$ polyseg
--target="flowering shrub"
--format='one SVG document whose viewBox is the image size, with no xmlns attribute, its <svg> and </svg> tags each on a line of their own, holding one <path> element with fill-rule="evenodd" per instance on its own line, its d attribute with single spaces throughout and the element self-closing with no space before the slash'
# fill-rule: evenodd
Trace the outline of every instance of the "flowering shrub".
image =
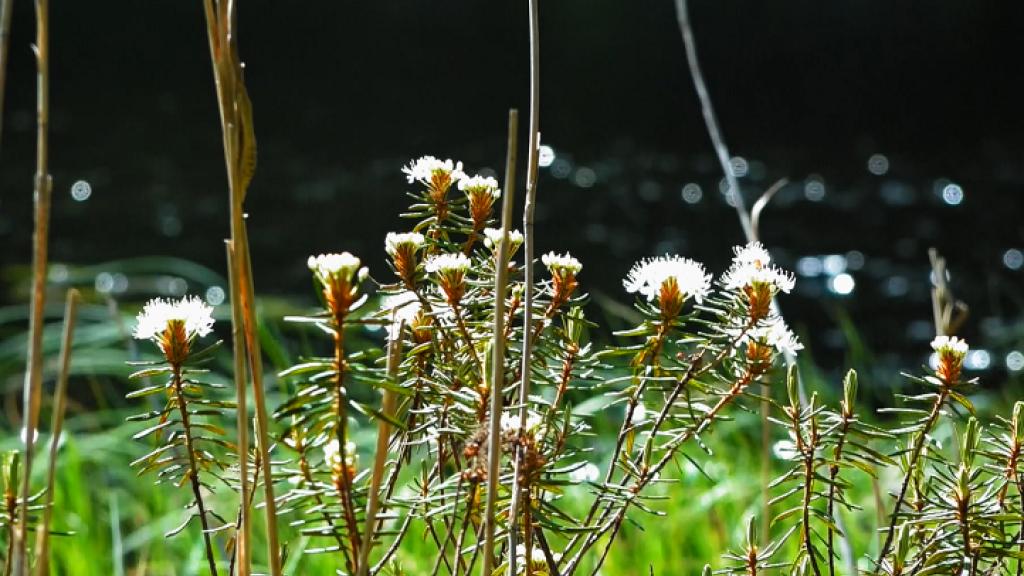
<svg viewBox="0 0 1024 576">
<path fill-rule="evenodd" d="M 531 325 L 523 326 L 523 263 L 511 261 L 524 237 L 517 231 L 489 227 L 500 190 L 493 178 L 465 175 L 460 163 L 425 156 L 403 169 L 415 191 L 411 231 L 389 233 L 384 242 L 391 278 L 371 277 L 359 258 L 346 252 L 308 258 L 322 307 L 317 313 L 290 319 L 323 334 L 330 354 L 306 358 L 280 374 L 293 392 L 274 412 L 277 439 L 272 479 L 279 511 L 303 535 L 323 542 L 307 552 L 334 556 L 340 574 L 404 573 L 397 554 L 410 535 L 434 547 L 434 565 L 417 567 L 417 573 L 471 574 L 491 554 L 497 574 L 597 574 L 626 521 L 672 512 L 647 500 L 652 485 L 669 480 L 668 471 L 689 444 L 700 448 L 731 411 L 767 401 L 771 420 L 787 438 L 775 447 L 788 469 L 770 484 L 775 540 L 759 540 L 752 527 L 745 547 L 725 557 L 722 573 L 842 573 L 840 549 L 842 511 L 856 508 L 845 496 L 852 475 L 895 469 L 901 478 L 875 560 L 860 563 L 872 574 L 990 573 L 1019 566 L 1021 514 L 1021 454 L 1020 403 L 992 436 L 973 418 L 966 423 L 957 458 L 944 460 L 931 435 L 940 418 L 973 412 L 961 371 L 968 344 L 954 336 L 935 338 L 936 370 L 911 380 L 934 391 L 904 397 L 906 424 L 889 431 L 863 422 L 856 413 L 857 374 L 848 374 L 837 410 L 800 390 L 795 369 L 779 379 L 778 359 L 803 349 L 772 303 L 794 288 L 794 275 L 775 266 L 761 243 L 735 247 L 732 265 L 716 279 L 701 263 L 670 253 L 637 262 L 622 281 L 642 319 L 635 327 L 618 333 L 624 344 L 598 350 L 587 340 L 586 295 L 579 286 L 584 265 L 568 253 L 549 252 L 539 259 L 546 271 L 535 284 Z M 130 395 L 166 394 L 166 407 L 137 417 L 158 422 L 137 436 L 160 436 L 160 446 L 136 464 L 193 490 L 194 503 L 188 517 L 200 519 L 212 574 L 218 571 L 212 539 L 220 530 L 231 535 L 234 524 L 208 509 L 203 499 L 213 487 L 235 489 L 234 447 L 216 424 L 234 404 L 208 397 L 195 366 L 208 352 L 193 352 L 194 342 L 211 330 L 210 308 L 189 297 L 178 302 L 151 301 L 139 316 L 136 338 L 153 340 L 166 361 L 137 373 L 138 378 L 167 378 Z M 593 452 L 590 419 L 574 407 L 598 394 L 623 415 L 609 455 Z M 370 324 L 386 327 L 384 349 L 351 348 L 345 334 Z M 377 425 L 376 450 L 361 455 L 352 439 L 354 428 Z M 592 496 L 583 513 L 565 505 L 563 496 L 571 485 L 585 485 Z M 531 389 L 526 406 L 517 404 L 523 379 L 522 348 L 527 340 L 534 350 L 527 368 Z M 496 280 L 507 271 L 507 295 L 501 307 L 495 302 Z M 498 513 L 488 517 L 484 502 L 493 493 Z M 497 539 L 485 539 L 487 522 L 495 523 Z M 497 363 L 495 325 L 505 352 Z M 492 392 L 498 395 L 501 413 L 491 414 Z M 254 465 L 251 484 L 266 483 Z M 782 384 L 785 394 L 760 394 Z M 500 435 L 490 439 L 492 418 Z"/>
</svg>

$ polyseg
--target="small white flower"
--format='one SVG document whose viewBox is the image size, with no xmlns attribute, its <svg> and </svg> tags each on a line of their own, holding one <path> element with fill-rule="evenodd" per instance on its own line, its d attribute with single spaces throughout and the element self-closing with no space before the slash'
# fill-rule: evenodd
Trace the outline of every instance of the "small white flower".
<svg viewBox="0 0 1024 576">
<path fill-rule="evenodd" d="M 408 182 L 411 183 L 418 181 L 425 184 L 430 184 L 435 172 L 444 172 L 449 174 L 453 182 L 462 180 L 466 176 L 462 169 L 462 162 L 453 162 L 450 158 L 443 161 L 432 156 L 425 156 L 411 162 L 408 166 L 402 168 L 402 172 L 406 174 Z"/>
<path fill-rule="evenodd" d="M 501 191 L 498 187 L 498 183 L 495 178 L 476 175 L 475 176 L 463 178 L 459 180 L 458 185 L 459 190 L 469 193 L 474 192 L 488 192 L 494 200 L 500 197 Z"/>
<path fill-rule="evenodd" d="M 775 456 L 780 459 L 786 461 L 790 461 L 796 459 L 799 455 L 796 445 L 792 440 L 779 440 L 772 446 L 772 450 Z"/>
<path fill-rule="evenodd" d="M 388 336 L 389 340 L 395 340 L 399 338 L 400 334 L 400 330 L 403 324 L 407 326 L 413 322 L 421 310 L 421 304 L 416 294 L 410 291 L 404 291 L 397 294 L 385 297 L 382 302 L 381 308 L 393 315 L 393 321 L 388 327 Z"/>
<path fill-rule="evenodd" d="M 593 482 L 598 479 L 600 472 L 597 466 L 590 462 L 588 462 L 583 465 L 573 470 L 569 474 L 569 480 L 576 483 L 589 482 Z"/>
<path fill-rule="evenodd" d="M 484 242 L 487 247 L 493 249 L 500 244 L 503 238 L 503 233 L 501 229 L 491 228 L 485 228 L 483 231 L 485 238 Z M 510 230 L 509 235 L 510 244 L 514 252 L 522 243 L 524 238 L 521 232 L 517 230 Z"/>
<path fill-rule="evenodd" d="M 951 353 L 960 356 L 964 356 L 968 352 L 969 347 L 965 340 L 956 337 L 944 336 L 937 336 L 931 343 L 932 349 L 939 353 Z"/>
<path fill-rule="evenodd" d="M 446 253 L 431 257 L 426 262 L 425 267 L 428 273 L 466 272 L 470 268 L 471 262 L 469 258 L 461 253 Z"/>
<path fill-rule="evenodd" d="M 520 425 L 520 418 L 518 412 L 503 412 L 500 419 L 500 427 L 503 433 L 508 434 L 518 432 Z M 527 415 L 525 431 L 533 431 L 539 428 L 542 422 L 541 415 L 531 412 Z"/>
<path fill-rule="evenodd" d="M 795 278 L 791 273 L 770 265 L 771 259 L 769 254 L 759 242 L 753 242 L 742 247 L 734 247 L 735 256 L 730 267 L 723 276 L 722 280 L 728 290 L 740 289 L 756 283 L 770 285 L 776 290 L 788 293 L 792 290 L 795 284 Z"/>
<path fill-rule="evenodd" d="M 753 329 L 747 335 L 747 339 L 753 339 L 766 345 L 774 347 L 779 353 L 795 355 L 798 351 L 803 349 L 803 346 L 781 318 L 775 317 L 766 324 Z"/>
<path fill-rule="evenodd" d="M 394 256 L 401 246 L 410 245 L 414 251 L 423 245 L 425 239 L 423 235 L 415 232 L 399 233 L 389 232 L 386 236 L 385 245 L 386 251 L 389 255 Z"/>
<path fill-rule="evenodd" d="M 752 265 L 745 265 L 731 268 L 724 274 L 722 279 L 727 289 L 733 290 L 742 288 L 757 283 L 770 285 L 781 292 L 788 293 L 792 290 L 795 284 L 795 278 L 791 273 L 772 266 L 767 266 L 759 268 Z"/>
<path fill-rule="evenodd" d="M 736 246 L 733 248 L 734 252 L 733 265 L 763 267 L 769 265 L 771 261 L 771 256 L 760 242 L 755 241 L 743 246 Z"/>
<path fill-rule="evenodd" d="M 700 303 L 710 290 L 711 275 L 707 273 L 703 265 L 691 259 L 673 255 L 667 255 L 641 260 L 634 265 L 623 282 L 626 292 L 637 293 L 652 301 L 658 297 L 663 283 L 673 277 L 682 293 Z"/>
<path fill-rule="evenodd" d="M 344 457 L 339 449 L 339 441 L 335 438 L 325 443 L 323 447 L 325 461 L 331 468 L 340 468 L 343 464 L 347 466 L 354 466 L 356 455 L 356 448 L 354 443 L 350 441 L 345 443 Z"/>
<path fill-rule="evenodd" d="M 573 257 L 567 252 L 562 256 L 552 251 L 542 256 L 541 261 L 549 270 L 554 275 L 562 270 L 574 274 L 578 274 L 582 268 L 582 264 L 577 259 Z"/>
<path fill-rule="evenodd" d="M 530 563 L 531 573 L 539 569 L 547 569 L 547 559 L 540 547 L 535 544 L 530 551 Z M 527 574 L 526 557 L 526 548 L 525 544 L 518 544 L 516 547 L 516 567 L 517 574 Z M 555 561 L 559 560 L 560 555 L 553 553 Z"/>
<path fill-rule="evenodd" d="M 159 298 L 151 300 L 147 303 L 137 317 L 137 323 L 133 334 L 135 338 L 142 340 L 157 338 L 166 331 L 169 321 L 176 320 L 184 322 L 187 339 L 204 336 L 211 332 L 214 321 L 212 317 L 213 309 L 200 298 L 193 296 L 188 296 L 176 301 L 164 300 Z"/>
<path fill-rule="evenodd" d="M 340 254 L 335 253 L 323 254 L 316 256 L 309 256 L 307 263 L 309 269 L 315 273 L 320 279 L 325 281 L 332 277 L 339 276 L 350 282 L 352 277 L 358 270 L 361 275 L 365 269 L 360 270 L 360 259 L 348 252 L 344 252 Z"/>
<path fill-rule="evenodd" d="M 630 423 L 631 426 L 637 426 L 641 424 L 645 421 L 647 413 L 646 406 L 642 403 L 638 403 L 635 407 L 631 416 Z"/>
</svg>

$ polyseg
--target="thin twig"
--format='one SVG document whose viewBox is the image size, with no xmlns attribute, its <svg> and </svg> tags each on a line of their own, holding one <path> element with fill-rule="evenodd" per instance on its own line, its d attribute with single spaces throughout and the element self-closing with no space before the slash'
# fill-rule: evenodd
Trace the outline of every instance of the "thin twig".
<svg viewBox="0 0 1024 576">
<path fill-rule="evenodd" d="M 41 523 L 37 530 L 37 539 L 35 553 L 37 560 L 35 572 L 37 576 L 49 575 L 49 536 L 54 496 L 58 449 L 63 426 L 73 338 L 80 292 L 73 288 L 67 291 L 57 384 L 54 393 L 51 420 L 51 435 L 47 476 L 46 500 L 44 504 Z"/>
<path fill-rule="evenodd" d="M 44 317 L 51 190 L 52 182 L 48 168 L 48 142 L 49 100 L 48 0 L 36 0 L 37 36 L 34 48 L 37 62 L 37 167 L 34 184 L 35 221 L 33 259 L 33 277 L 29 331 L 29 340 L 24 390 L 23 418 L 24 442 L 24 470 L 20 494 L 21 502 L 15 535 L 17 542 L 14 551 L 14 576 L 25 576 L 29 572 L 27 548 L 28 512 L 35 439 L 38 423 L 42 383 L 42 363 L 43 359 L 42 336 Z"/>
<path fill-rule="evenodd" d="M 521 358 L 519 397 L 519 430 L 524 430 L 527 423 L 531 373 L 532 348 L 534 285 L 534 246 L 535 242 L 534 221 L 538 164 L 539 134 L 539 75 L 540 69 L 538 0 L 528 0 L 529 11 L 531 91 L 525 202 L 523 215 L 524 255 L 523 343 Z M 509 574 L 517 574 L 515 553 L 518 534 L 516 526 L 521 487 L 519 482 L 523 448 L 517 443 L 514 447 L 512 489 L 509 513 L 508 555 Z"/>
<path fill-rule="evenodd" d="M 500 438 L 500 423 L 505 371 L 505 342 L 503 338 L 505 317 L 505 299 L 507 293 L 511 219 L 515 186 L 515 169 L 517 158 L 518 111 L 512 108 L 509 112 L 506 170 L 504 185 L 505 194 L 502 200 L 502 240 L 498 254 L 495 279 L 494 314 L 490 400 L 490 413 L 488 443 L 488 469 L 485 513 L 482 520 L 484 527 L 484 550 L 481 576 L 491 576 L 494 563 L 493 552 L 495 540 L 495 509 L 499 480 L 501 443 Z"/>
<path fill-rule="evenodd" d="M 707 87 L 700 66 L 696 51 L 696 47 L 688 12 L 687 0 L 675 0 L 678 23 L 681 30 L 686 52 L 689 69 L 700 102 L 703 117 L 718 160 L 723 170 L 728 186 L 727 195 L 737 212 L 745 236 L 750 242 L 754 236 L 750 218 L 736 177 L 731 165 L 729 152 L 720 130 Z"/>
</svg>

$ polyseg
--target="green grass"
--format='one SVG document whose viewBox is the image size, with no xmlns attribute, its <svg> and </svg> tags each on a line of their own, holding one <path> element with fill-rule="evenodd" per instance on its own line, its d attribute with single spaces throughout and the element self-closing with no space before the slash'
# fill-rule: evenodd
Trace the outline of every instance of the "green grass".
<svg viewBox="0 0 1024 576">
<path fill-rule="evenodd" d="M 144 453 L 147 446 L 130 438 L 139 425 L 123 423 L 124 412 L 112 411 L 69 419 L 67 437 L 61 450 L 56 499 L 55 529 L 75 532 L 52 540 L 52 574 L 79 576 L 134 574 L 163 575 L 203 574 L 205 565 L 202 542 L 193 526 L 178 536 L 168 539 L 162 535 L 184 519 L 183 505 L 191 498 L 188 489 L 154 485 L 152 477 L 137 477 L 127 463 Z M 759 513 L 761 477 L 759 423 L 756 415 L 740 413 L 737 422 L 719 422 L 716 432 L 708 437 L 711 456 L 691 447 L 688 453 L 705 471 L 684 460 L 667 474 L 672 478 L 652 488 L 650 505 L 665 516 L 657 517 L 636 511 L 605 564 L 603 574 L 697 574 L 705 563 L 720 566 L 720 554 L 743 543 L 748 518 Z M 290 574 L 329 574 L 335 565 L 333 559 L 317 554 L 302 554 L 303 549 L 319 547 L 324 542 L 291 534 L 282 539 L 289 544 L 287 567 Z M 433 549 L 426 545 L 421 526 L 405 540 L 399 559 L 408 574 L 428 573 L 434 559 Z M 570 507 L 584 511 L 590 498 L 581 486 L 564 494 Z M 870 532 L 871 509 L 847 518 L 850 526 L 863 525 L 864 529 L 850 530 L 859 537 Z M 871 485 L 862 475 L 852 491 L 853 501 L 871 502 Z M 874 549 L 874 543 L 860 539 L 852 543 L 859 556 Z M 364 462 L 368 461 L 369 434 L 361 446 Z M 597 439 L 599 448 L 613 439 L 605 434 Z M 263 557 L 262 542 L 254 543 L 257 559 Z M 14 448 L 13 440 L 0 443 L 0 449 Z M 224 536 L 217 538 L 223 555 Z M 223 505 L 218 508 L 226 513 L 234 509 Z"/>
</svg>

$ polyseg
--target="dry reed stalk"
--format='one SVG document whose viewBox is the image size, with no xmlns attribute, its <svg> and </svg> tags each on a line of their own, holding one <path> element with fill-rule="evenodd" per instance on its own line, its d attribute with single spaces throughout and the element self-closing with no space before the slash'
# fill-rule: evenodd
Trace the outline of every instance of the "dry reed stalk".
<svg viewBox="0 0 1024 576">
<path fill-rule="evenodd" d="M 35 436 L 38 424 L 42 383 L 42 334 L 44 318 L 51 191 L 52 182 L 48 169 L 49 75 L 49 58 L 48 41 L 49 35 L 48 0 L 36 0 L 37 37 L 34 48 L 37 64 L 37 167 L 34 184 L 35 223 L 34 228 L 31 306 L 29 325 L 29 336 L 23 406 L 24 454 L 24 471 L 20 492 L 21 506 L 14 536 L 17 540 L 14 549 L 14 576 L 26 576 L 29 571 L 27 547 L 28 501 L 30 495 Z"/>
<path fill-rule="evenodd" d="M 526 184 L 526 195 L 523 214 L 524 254 L 523 343 L 520 372 L 521 376 L 518 399 L 520 430 L 525 430 L 528 413 L 533 339 L 534 263 L 534 221 L 540 132 L 539 134 L 539 21 L 537 0 L 529 0 L 531 90 Z M 514 453 L 512 488 L 509 516 L 508 548 L 509 552 L 509 574 L 516 574 L 517 518 L 521 488 L 519 480 L 522 455 L 522 447 L 517 444 Z M 530 551 L 526 550 L 528 559 Z"/>
<path fill-rule="evenodd" d="M 502 242 L 498 254 L 495 281 L 495 305 L 493 332 L 492 361 L 490 392 L 490 414 L 488 440 L 488 469 L 485 511 L 483 520 L 484 530 L 484 549 L 481 576 L 492 576 L 494 562 L 493 553 L 495 538 L 495 511 L 500 469 L 500 422 L 502 407 L 502 389 L 504 385 L 505 341 L 503 337 L 505 320 L 505 300 L 508 286 L 509 242 L 515 185 L 515 171 L 517 156 L 518 111 L 512 108 L 509 112 L 506 166 L 502 204 Z"/>
<path fill-rule="evenodd" d="M 51 421 L 51 433 L 46 488 L 46 500 L 43 507 L 42 520 L 38 528 L 35 552 L 37 560 L 35 574 L 41 576 L 49 575 L 49 537 L 55 486 L 58 450 L 64 419 L 73 337 L 77 314 L 77 308 L 80 298 L 78 290 L 72 288 L 67 291 L 57 382 L 53 397 L 53 403 Z"/>
<path fill-rule="evenodd" d="M 380 492 L 390 440 L 391 427 L 387 420 L 381 418 L 378 423 L 378 432 L 366 511 L 364 536 L 359 554 L 356 573 L 360 576 L 369 576 L 369 555 L 377 528 L 377 515 L 379 510 Z M 389 339 L 386 369 L 388 382 L 393 385 L 397 385 L 402 343 L 401 336 Z M 393 417 L 395 410 L 395 392 L 389 389 L 383 389 L 382 413 Z M 401 335 L 404 327 L 400 324 L 395 333 Z"/>
<path fill-rule="evenodd" d="M 240 300 L 233 296 L 239 293 L 235 271 L 235 258 L 232 241 L 225 241 L 228 268 L 229 290 L 232 295 L 231 304 L 234 382 L 236 389 L 237 438 L 236 442 L 239 461 L 239 474 L 240 490 L 238 524 L 236 531 L 234 560 L 238 576 L 249 576 L 251 569 L 251 533 L 249 472 L 248 419 L 245 352 L 244 339 L 241 329 L 243 315 Z"/>
<path fill-rule="evenodd" d="M 238 56 L 235 3 L 227 0 L 203 0 L 221 122 L 230 196 L 232 264 L 236 290 L 231 296 L 239 301 L 244 339 L 256 410 L 256 434 L 260 465 L 264 480 L 264 506 L 267 534 L 268 564 L 272 576 L 281 576 L 281 565 L 276 506 L 269 453 L 269 437 L 267 429 L 267 413 L 255 307 L 251 262 L 243 209 L 244 199 L 255 168 L 255 139 L 252 121 L 252 109 L 242 76 L 242 66 Z M 250 527 L 244 525 L 240 533 L 247 534 Z"/>
</svg>

